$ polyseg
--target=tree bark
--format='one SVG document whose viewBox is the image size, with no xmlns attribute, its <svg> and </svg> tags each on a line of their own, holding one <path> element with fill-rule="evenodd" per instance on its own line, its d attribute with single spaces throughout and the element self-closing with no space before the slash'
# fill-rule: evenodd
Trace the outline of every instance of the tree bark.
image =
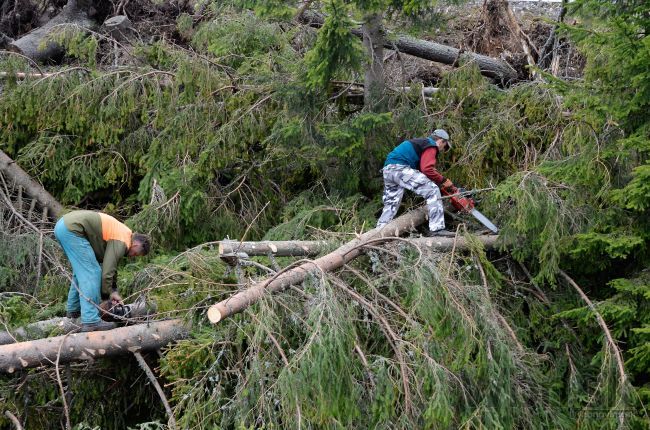
<svg viewBox="0 0 650 430">
<path fill-rule="evenodd" d="M 383 98 L 385 86 L 384 75 L 384 68 L 383 31 L 382 22 L 383 18 L 381 12 L 367 16 L 365 22 L 362 26 L 362 37 L 368 63 L 365 68 L 364 95 L 364 105 L 373 111 L 381 110 L 380 106 Z"/>
<path fill-rule="evenodd" d="M 58 317 L 50 319 L 36 322 L 23 327 L 18 328 L 12 332 L 0 331 L 0 345 L 15 343 L 19 341 L 23 341 L 42 338 L 46 337 L 56 331 L 58 334 L 67 334 L 80 328 L 79 322 L 74 319 L 63 317 Z M 130 313 L 127 318 L 130 320 L 145 317 L 151 314 L 152 308 L 145 303 L 137 303 L 128 305 Z"/>
<path fill-rule="evenodd" d="M 69 334 L 55 337 L 4 345 L 0 346 L 0 372 L 12 373 L 17 370 L 52 364 L 56 361 L 60 350 L 59 363 L 88 360 L 105 357 L 110 357 L 140 351 L 159 349 L 174 341 L 186 338 L 189 333 L 189 328 L 183 320 L 174 319 L 130 326 L 104 331 Z"/>
<path fill-rule="evenodd" d="M 37 62 L 45 62 L 59 55 L 63 52 L 62 48 L 59 44 L 47 39 L 61 26 L 67 24 L 72 24 L 91 29 L 95 28 L 96 24 L 90 15 L 94 2 L 89 0 L 69 0 L 60 13 L 45 24 L 20 38 L 9 44 L 9 48 L 26 56 Z"/>
<path fill-rule="evenodd" d="M 219 254 L 224 255 L 240 253 L 244 253 L 248 256 L 265 256 L 270 254 L 274 256 L 309 257 L 317 256 L 325 250 L 331 247 L 331 243 L 324 241 L 274 241 L 252 242 L 222 241 L 219 245 Z M 400 239 L 400 241 L 404 241 L 419 247 L 430 248 L 438 251 L 445 252 L 451 250 L 455 243 L 456 250 L 462 250 L 467 249 L 468 243 L 464 238 L 459 236 L 458 238 L 450 237 L 438 237 L 408 238 Z M 498 235 L 485 235 L 476 237 L 487 249 L 494 248 Z"/>
<path fill-rule="evenodd" d="M 418 39 L 402 35 L 400 35 L 393 41 L 384 38 L 384 47 L 421 58 L 445 64 L 451 65 L 458 64 L 459 61 L 471 61 L 476 62 L 482 74 L 493 79 L 502 85 L 507 85 L 515 81 L 517 77 L 517 71 L 507 63 L 499 59 L 471 52 L 463 52 L 456 48 L 424 40 Z M 303 15 L 301 19 L 303 23 L 316 27 L 321 27 L 324 21 L 323 16 L 307 10 Z M 351 33 L 358 37 L 363 37 L 363 31 L 354 29 Z"/>
<path fill-rule="evenodd" d="M 277 274 L 266 280 L 254 283 L 251 287 L 235 294 L 229 298 L 210 307 L 208 311 L 208 318 L 212 323 L 216 323 L 243 310 L 260 299 L 264 294 L 283 290 L 289 286 L 302 282 L 309 273 L 316 271 L 326 272 L 339 268 L 362 253 L 363 246 L 370 243 L 377 244 L 388 238 L 396 237 L 405 232 L 413 229 L 418 225 L 424 222 L 427 214 L 426 208 L 424 206 L 403 215 L 381 228 L 376 228 L 367 232 L 330 253 L 313 261 L 304 263 L 297 267 Z"/>
<path fill-rule="evenodd" d="M 328 242 L 324 241 L 272 241 L 250 242 L 228 241 L 219 242 L 219 255 L 224 255 L 242 252 L 250 256 L 260 256 L 271 255 L 280 257 L 293 256 L 315 256 L 319 254 L 328 247 Z"/>
<path fill-rule="evenodd" d="M 401 52 L 421 58 L 450 65 L 461 63 L 465 61 L 471 62 L 475 62 L 483 75 L 493 79 L 501 85 L 508 85 L 514 82 L 517 77 L 517 72 L 507 63 L 501 60 L 472 52 L 463 52 L 456 48 L 424 40 L 414 38 L 407 36 L 399 36 L 393 45 L 389 43 L 387 47 L 395 49 Z"/>
<path fill-rule="evenodd" d="M 22 186 L 29 195 L 40 203 L 40 205 L 47 208 L 49 212 L 49 216 L 54 219 L 58 217 L 63 212 L 63 206 L 37 182 L 35 181 L 8 156 L 4 152 L 0 150 L 0 171 L 6 175 L 18 186 Z"/>
</svg>

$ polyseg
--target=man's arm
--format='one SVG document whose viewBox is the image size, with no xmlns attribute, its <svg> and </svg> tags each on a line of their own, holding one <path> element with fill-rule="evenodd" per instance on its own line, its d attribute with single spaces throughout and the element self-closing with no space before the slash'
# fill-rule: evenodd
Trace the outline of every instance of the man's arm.
<svg viewBox="0 0 650 430">
<path fill-rule="evenodd" d="M 102 267 L 102 283 L 101 294 L 103 298 L 108 297 L 112 291 L 116 290 L 117 274 L 117 266 L 121 258 L 125 255 L 127 250 L 126 245 L 124 242 L 117 240 L 108 240 L 106 247 Z"/>
<path fill-rule="evenodd" d="M 425 149 L 422 153 L 420 161 L 420 171 L 437 185 L 441 185 L 446 179 L 436 168 L 438 148 L 436 147 L 430 147 Z"/>
</svg>

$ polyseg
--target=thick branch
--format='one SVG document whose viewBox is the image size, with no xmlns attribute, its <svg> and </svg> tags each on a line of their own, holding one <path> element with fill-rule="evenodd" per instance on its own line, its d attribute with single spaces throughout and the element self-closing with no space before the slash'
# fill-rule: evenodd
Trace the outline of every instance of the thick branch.
<svg viewBox="0 0 650 430">
<path fill-rule="evenodd" d="M 177 427 L 175 419 L 172 411 L 168 401 L 161 387 L 151 369 L 146 362 L 143 357 L 138 351 L 133 353 L 138 363 L 141 368 L 145 373 L 156 390 L 167 413 L 169 418 L 168 421 L 168 425 L 170 429 L 175 430 Z"/>
<path fill-rule="evenodd" d="M 40 203 L 44 207 L 48 208 L 50 217 L 56 218 L 63 212 L 63 206 L 37 182 L 35 181 L 6 154 L 0 150 L 0 172 L 3 173 L 17 185 L 23 187 L 29 195 Z"/>
<path fill-rule="evenodd" d="M 174 319 L 130 326 L 105 331 L 78 333 L 0 346 L 0 372 L 12 373 L 17 370 L 45 365 L 50 365 L 54 363 L 60 350 L 59 363 L 65 363 L 75 361 L 92 360 L 96 358 L 109 357 L 147 350 L 159 349 L 174 341 L 188 337 L 189 329 L 186 323 L 179 319 Z"/>
<path fill-rule="evenodd" d="M 376 228 L 351 241 L 332 252 L 313 261 L 306 262 L 297 267 L 277 274 L 265 281 L 257 282 L 251 287 L 236 294 L 225 300 L 210 307 L 208 311 L 208 318 L 212 323 L 216 323 L 225 318 L 243 310 L 260 299 L 265 293 L 280 291 L 291 285 L 297 284 L 303 281 L 310 272 L 317 271 L 327 272 L 339 268 L 362 253 L 362 247 L 369 242 L 379 243 L 385 238 L 397 237 L 401 234 L 414 228 L 425 221 L 426 213 L 426 207 L 420 208 L 403 215 L 381 228 Z"/>
</svg>

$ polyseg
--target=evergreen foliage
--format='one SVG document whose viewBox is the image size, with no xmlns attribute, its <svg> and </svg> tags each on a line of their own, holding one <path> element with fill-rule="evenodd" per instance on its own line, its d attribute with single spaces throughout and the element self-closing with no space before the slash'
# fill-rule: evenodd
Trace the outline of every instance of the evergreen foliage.
<svg viewBox="0 0 650 430">
<path fill-rule="evenodd" d="M 613 5 L 595 0 L 577 0 L 571 7 L 582 14 L 579 25 L 563 29 L 588 57 L 584 81 L 522 84 L 504 91 L 488 84 L 472 63 L 445 74 L 431 100 L 423 103 L 418 92 L 389 96 L 387 114 L 348 109 L 342 97 L 334 101 L 328 87 L 332 79 L 355 79 L 362 63 L 357 41 L 348 36 L 354 17 L 370 11 L 409 16 L 428 10 L 432 2 L 326 1 L 327 21 L 317 36 L 283 23 L 295 13 L 294 4 L 276 0 L 253 3 L 256 15 L 242 8 L 246 2 L 211 2 L 209 19 L 193 23 L 192 16 L 178 16 L 177 26 L 190 48 L 159 40 L 133 49 L 129 66 L 106 69 L 98 36 L 66 31 L 57 36 L 78 64 L 49 78 L 5 79 L 0 100 L 0 139 L 3 149 L 66 205 L 99 209 L 124 217 L 133 228 L 154 235 L 157 250 L 151 259 L 121 269 L 119 290 L 132 298 L 142 295 L 158 303 L 160 317 L 182 315 L 195 323 L 192 337 L 165 350 L 160 365 L 180 428 L 648 428 L 650 346 L 648 255 L 650 192 L 649 54 L 647 1 Z M 481 210 L 501 226 L 501 253 L 487 254 L 476 245 L 468 255 L 441 255 L 396 244 L 362 258 L 337 273 L 313 276 L 296 291 L 274 296 L 215 327 L 208 327 L 202 312 L 207 305 L 227 297 L 247 279 L 261 276 L 253 267 L 234 269 L 224 266 L 209 243 L 224 237 L 251 239 L 332 239 L 333 244 L 374 225 L 380 204 L 382 158 L 398 142 L 440 128 L 448 129 L 456 146 L 440 159 L 440 169 L 460 186 L 495 190 L 479 195 Z M 79 428 L 163 428 L 164 414 L 154 391 L 131 381 L 141 375 L 130 358 L 112 367 L 108 362 L 73 369 L 70 383 L 77 398 L 70 411 Z M 0 229 L 0 318 L 9 328 L 62 313 L 68 282 L 52 260 L 40 280 L 33 273 L 39 235 L 21 233 Z M 62 400 L 51 372 L 25 371 L 22 381 L 5 376 L 0 387 L 0 403 L 5 409 L 25 412 L 34 428 L 58 428 Z M 573 275 L 593 300 L 623 352 L 631 385 L 617 379 L 616 364 L 590 309 L 556 277 L 561 269 Z M 30 69 L 25 60 L 10 55 L 0 65 L 9 75 Z M 53 238 L 45 236 L 44 247 L 53 261 L 63 261 Z M 2 212 L 1 227 L 15 221 L 9 212 Z M 533 272 L 530 281 L 516 261 Z M 273 265 L 278 262 L 258 257 L 259 264 Z M 21 290 L 36 296 L 3 293 Z"/>
</svg>

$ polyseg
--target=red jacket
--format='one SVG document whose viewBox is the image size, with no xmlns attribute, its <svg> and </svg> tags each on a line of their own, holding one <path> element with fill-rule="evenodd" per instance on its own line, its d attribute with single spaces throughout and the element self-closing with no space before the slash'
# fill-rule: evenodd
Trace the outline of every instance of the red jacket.
<svg viewBox="0 0 650 430">
<path fill-rule="evenodd" d="M 436 169 L 436 167 L 438 148 L 436 147 L 429 147 L 424 150 L 421 155 L 419 170 L 424 174 L 437 185 L 441 184 L 445 181 L 445 177 Z"/>
</svg>

